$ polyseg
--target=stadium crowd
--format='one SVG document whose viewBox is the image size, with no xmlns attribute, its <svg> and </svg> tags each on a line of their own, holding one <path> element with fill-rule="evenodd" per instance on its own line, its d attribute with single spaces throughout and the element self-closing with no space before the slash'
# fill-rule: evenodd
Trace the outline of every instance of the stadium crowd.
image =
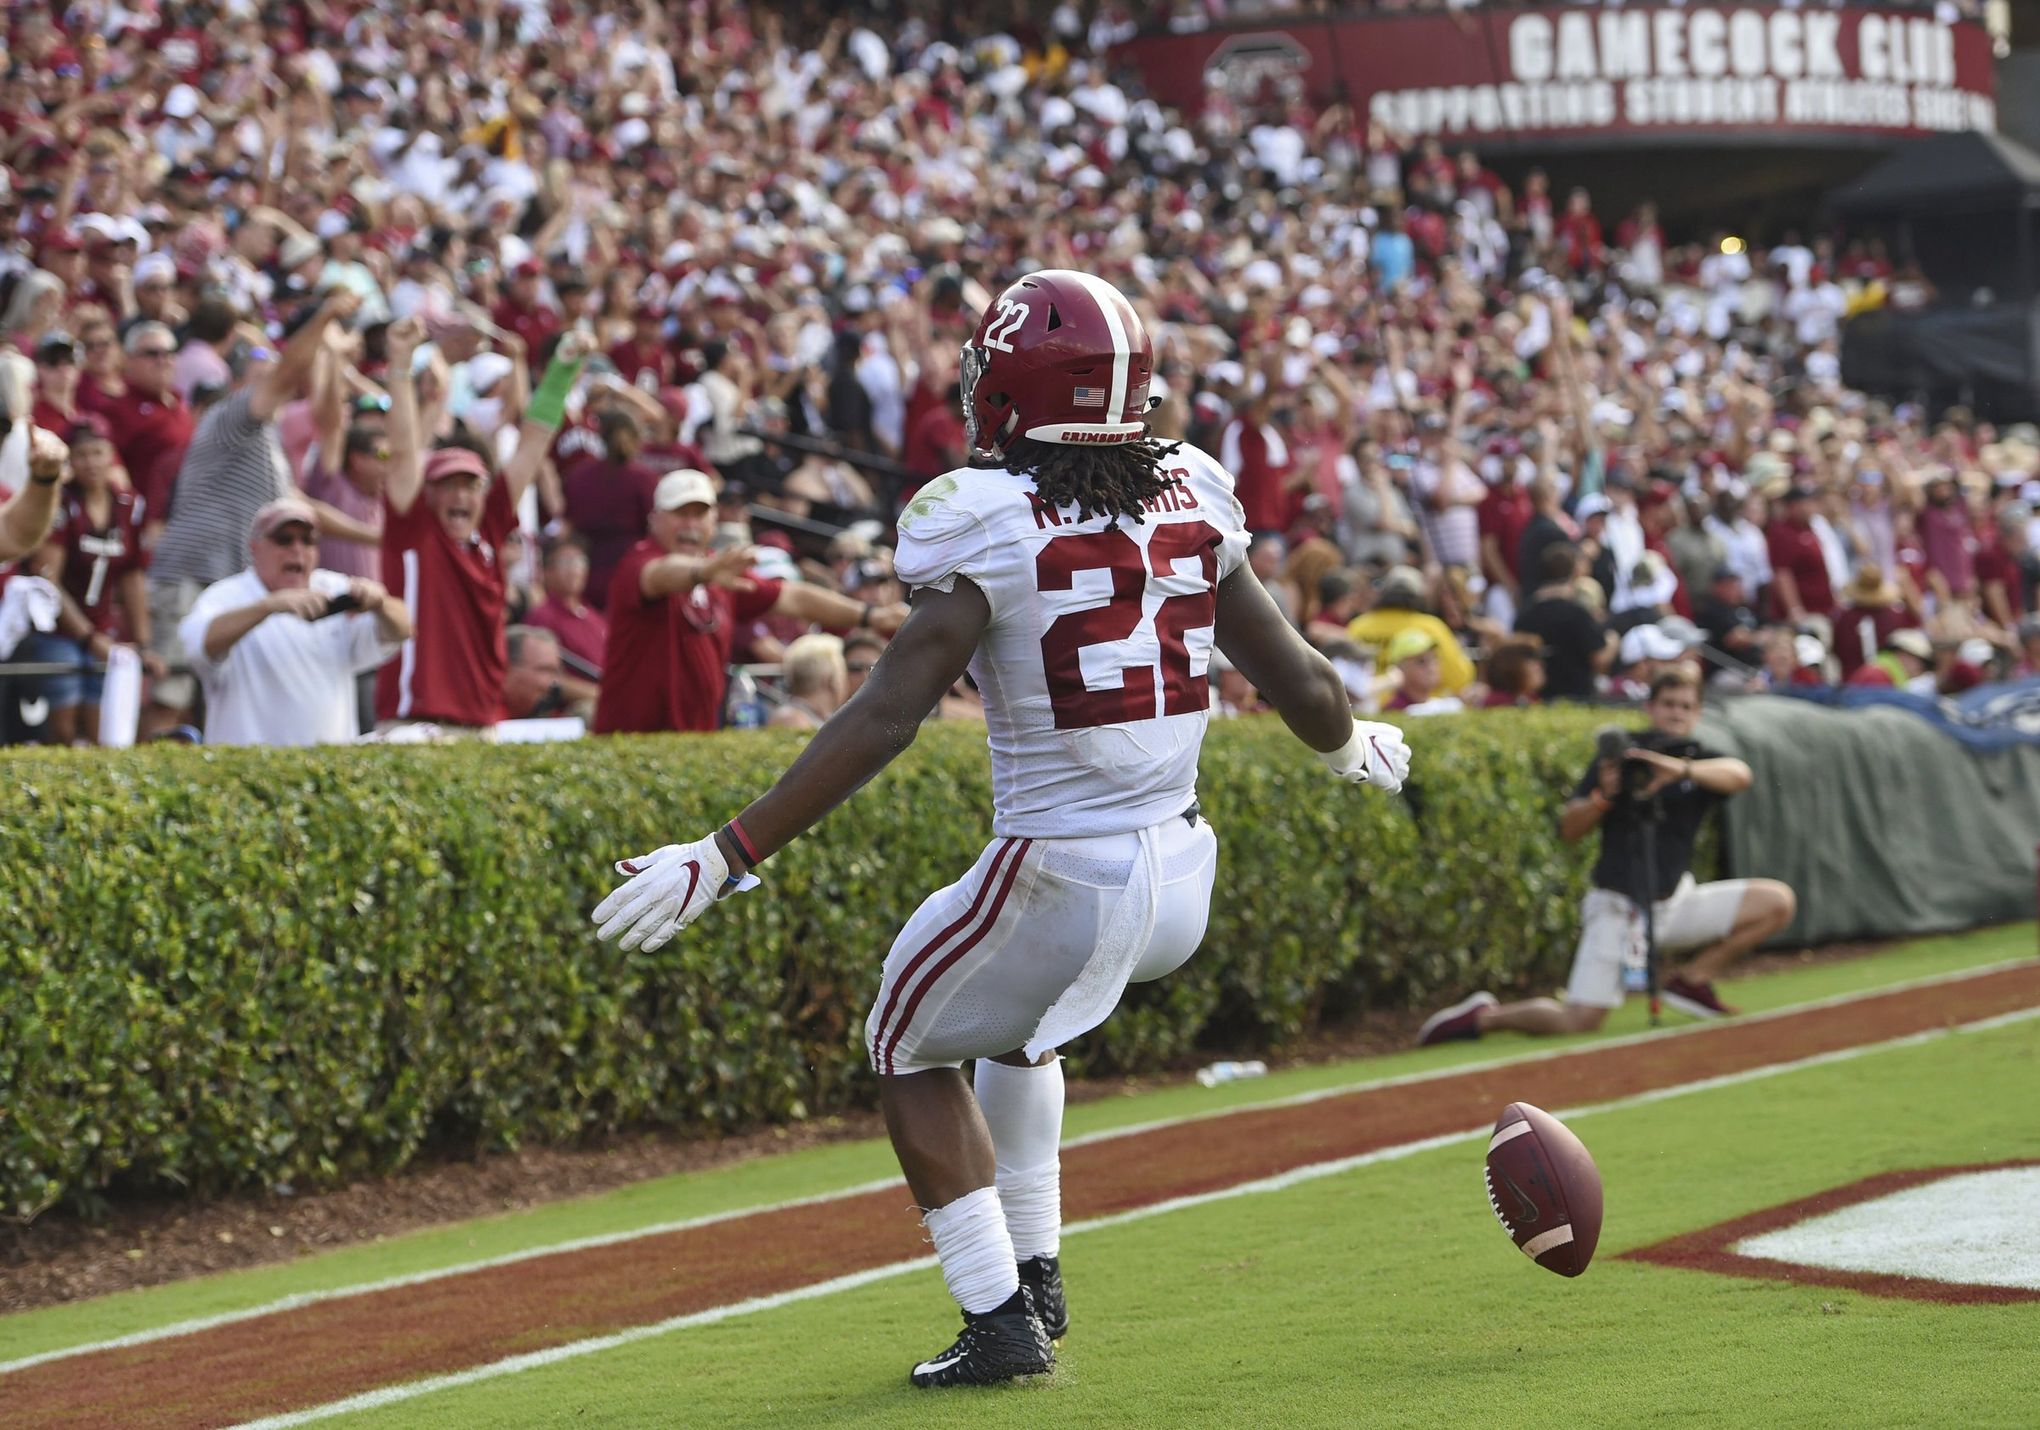
<svg viewBox="0 0 2040 1430">
<path fill-rule="evenodd" d="M 1618 217 L 1532 173 L 1512 187 L 1480 162 L 1283 91 L 1209 88 L 1196 114 L 1165 111 L 1103 53 L 1129 25 L 1126 6 L 893 7 L 883 26 L 823 4 L 646 4 L 98 3 L 10 11 L 1 68 L 0 400 L 71 447 L 56 529 L 0 593 L 0 657 L 64 667 L 37 679 L 53 739 L 91 739 L 108 657 L 147 683 L 143 736 L 203 720 L 207 738 L 273 741 L 491 731 L 504 719 L 579 713 L 598 731 L 815 723 L 849 695 L 905 609 L 887 557 L 893 519 L 919 483 L 964 461 L 956 355 L 992 292 L 1031 267 L 1085 268 L 1121 286 L 1145 316 L 1157 350 L 1155 431 L 1204 445 L 1237 475 L 1258 574 L 1346 675 L 1357 708 L 1412 711 L 1639 696 L 1664 665 L 1697 658 L 1735 689 L 1853 680 L 1948 692 L 1996 676 L 2039 673 L 2040 432 L 1869 397 L 1841 385 L 1837 332 L 1852 311 L 1932 302 L 1932 286 L 1870 241 L 1788 235 L 1762 249 L 1726 232 L 1671 243 L 1649 204 Z M 1217 661 L 1214 708 L 1253 711 L 1255 693 Z M 26 477 L 29 423 L 0 452 L 0 486 Z M 733 663 L 785 666 L 770 702 Z M 975 697 L 960 686 L 941 713 L 968 718 Z"/>
</svg>

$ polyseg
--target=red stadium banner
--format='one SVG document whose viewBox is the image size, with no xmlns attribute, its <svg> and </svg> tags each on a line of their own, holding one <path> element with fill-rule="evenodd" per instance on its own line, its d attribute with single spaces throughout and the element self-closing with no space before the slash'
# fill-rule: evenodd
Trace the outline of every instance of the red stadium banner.
<svg viewBox="0 0 2040 1430">
<path fill-rule="evenodd" d="M 1141 36 L 1116 52 L 1139 67 L 1153 96 L 1191 112 L 1213 79 L 1244 96 L 1297 81 L 1320 103 L 1342 97 L 1405 133 L 1482 142 L 1623 141 L 1793 142 L 1905 137 L 1955 130 L 1996 128 L 1991 40 L 1981 23 L 1884 8 L 1670 7 L 1494 8 Z"/>
</svg>

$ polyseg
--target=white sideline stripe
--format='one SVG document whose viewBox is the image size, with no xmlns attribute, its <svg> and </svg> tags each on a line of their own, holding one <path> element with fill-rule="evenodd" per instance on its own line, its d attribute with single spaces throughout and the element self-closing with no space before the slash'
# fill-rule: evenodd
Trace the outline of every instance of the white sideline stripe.
<svg viewBox="0 0 2040 1430">
<path fill-rule="evenodd" d="M 1926 976 L 1861 992 L 1841 994 L 1723 1020 L 1696 1021 L 1680 1027 L 1651 1029 L 1585 1044 L 1578 1043 L 1325 1088 L 1252 1103 L 1233 1105 L 1100 1131 L 1064 1140 L 1066 1148 L 1248 1112 L 1298 1106 L 1373 1090 L 1400 1087 L 1668 1039 L 1705 1034 L 1729 1027 L 1773 1021 L 1798 1014 L 1865 1001 L 1873 998 L 1971 980 L 2034 964 L 2033 957 L 2023 957 L 1963 970 Z"/>
<path fill-rule="evenodd" d="M 368 1282 L 289 1295 L 257 1305 L 176 1322 L 107 1339 L 51 1350 L 0 1363 L 0 1376 L 61 1359 L 146 1344 L 349 1297 L 379 1293 L 554 1255 L 599 1248 L 738 1219 L 846 1199 L 905 1184 L 896 1176 L 775 1203 L 760 1204 L 543 1245 Z M 1540 1050 L 1391 1077 L 1375 1079 L 1112 1128 L 1064 1140 L 1066 1149 L 1241 1113 L 1303 1105 L 1378 1089 L 1406 1086 L 1649 1041 L 1707 1032 L 1725 1026 L 1717 1021 L 1643 1032 L 1589 1044 Z M 1734 1024 L 1768 1021 L 1796 1013 L 1986 976 L 2034 962 L 2028 957 L 1814 1001 L 1736 1018 Z"/>
<path fill-rule="evenodd" d="M 316 1305 L 333 1300 L 403 1288 L 554 1255 L 599 1248 L 672 1232 L 685 1231 L 746 1217 L 845 1199 L 905 1184 L 895 1177 L 766 1205 L 744 1207 L 514 1251 L 472 1261 L 346 1286 L 293 1294 L 255 1306 L 198 1317 L 79 1346 L 56 1349 L 0 1364 L 0 1376 L 53 1361 L 94 1352 L 127 1348 Z"/>
<path fill-rule="evenodd" d="M 515 1356 L 459 1372 L 375 1390 L 314 1407 L 242 1423 L 234 1430 L 285 1430 L 345 1414 L 381 1408 L 451 1389 L 544 1367 L 684 1329 L 833 1294 L 936 1265 L 935 1257 L 926 1256 L 889 1264 L 788 1291 L 673 1318 L 666 1321 Z M 1182 1196 L 1065 1226 L 1063 1236 L 1077 1235 L 1246 1196 L 1283 1191 L 1305 1183 L 1483 1137 L 1490 1131 L 1486 1126 L 1421 1139 L 1339 1159 L 1302 1166 L 1275 1175 L 1203 1193 Z M 1955 1036 L 2040 1018 L 2039 1006 L 1950 1027 L 1932 1029 L 1880 1042 L 1846 1048 L 1564 1110 L 1564 1117 L 1574 1118 L 1637 1107 L 1690 1093 L 1738 1085 Z"/>
</svg>

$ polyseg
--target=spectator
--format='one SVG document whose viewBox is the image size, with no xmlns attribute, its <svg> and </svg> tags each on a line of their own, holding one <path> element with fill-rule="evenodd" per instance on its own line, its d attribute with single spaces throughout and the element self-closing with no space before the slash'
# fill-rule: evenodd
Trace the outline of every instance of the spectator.
<svg viewBox="0 0 2040 1430">
<path fill-rule="evenodd" d="M 1886 646 L 1893 633 L 1916 624 L 1900 592 L 1874 564 L 1864 563 L 1842 594 L 1844 603 L 1836 613 L 1833 625 L 1833 651 L 1845 682 Z"/>
<path fill-rule="evenodd" d="M 592 679 L 599 681 L 607 638 L 607 623 L 603 615 L 583 599 L 590 577 L 590 562 L 579 537 L 557 538 L 546 551 L 542 574 L 545 598 L 526 614 L 526 624 L 554 633 L 561 648 L 584 664 Z"/>
<path fill-rule="evenodd" d="M 568 673 L 562 663 L 560 643 L 552 631 L 525 624 L 512 624 L 505 629 L 506 672 L 503 702 L 509 719 L 553 718 L 571 714 L 586 719 L 591 715 L 598 692 L 596 684 Z"/>
<path fill-rule="evenodd" d="M 783 662 L 785 702 L 774 711 L 766 723 L 773 728 L 816 730 L 848 699 L 848 673 L 841 639 L 821 632 L 800 636 L 787 649 Z"/>
<path fill-rule="evenodd" d="M 845 701 L 856 694 L 884 649 L 884 639 L 870 631 L 855 631 L 843 640 L 846 674 Z"/>
<path fill-rule="evenodd" d="M 129 329 L 122 345 L 127 357 L 118 385 L 110 388 L 94 383 L 80 383 L 79 405 L 106 418 L 123 467 L 138 478 L 150 472 L 158 455 L 184 449 L 193 437 L 193 419 L 189 407 L 170 380 L 177 346 L 171 330 L 160 323 L 143 322 Z M 95 324 L 84 329 L 88 364 L 98 342 L 111 343 L 112 326 Z M 162 494 L 150 493 L 162 506 Z"/>
<path fill-rule="evenodd" d="M 582 457 L 562 477 L 565 520 L 586 544 L 593 603 L 599 610 L 606 605 L 609 581 L 626 551 L 642 538 L 660 475 L 637 460 L 643 444 L 643 428 L 632 413 L 614 409 L 604 412 L 596 423 L 601 439 L 601 454 Z"/>
<path fill-rule="evenodd" d="M 176 478 L 178 498 L 153 551 L 149 581 L 151 620 L 158 658 L 173 672 L 155 683 L 146 729 L 157 731 L 185 721 L 195 692 L 191 678 L 174 670 L 190 658 L 181 638 L 186 616 L 201 591 L 233 574 L 246 538 L 231 533 L 248 531 L 256 511 L 293 492 L 278 444 L 273 418 L 284 403 L 304 390 L 327 326 L 352 314 L 359 302 L 351 293 L 337 292 L 303 315 L 276 363 L 263 365 L 240 391 L 211 408 L 187 448 Z M 312 505 L 321 529 L 362 541 L 377 535 L 332 508 Z M 150 325 L 142 324 L 130 334 L 131 352 L 158 367 L 167 363 L 168 336 L 143 337 L 138 348 L 133 334 L 148 334 Z M 130 397 L 141 390 L 140 381 L 130 374 Z"/>
<path fill-rule="evenodd" d="M 1715 569 L 1702 597 L 1695 603 L 1695 618 L 1712 646 L 1747 665 L 1760 665 L 1758 632 L 1761 623 L 1749 603 L 1743 580 L 1736 568 L 1724 564 Z M 1840 621 L 1838 617 L 1837 632 L 1839 650 Z"/>
<path fill-rule="evenodd" d="M 1779 514 L 1771 522 L 1768 537 L 1768 554 L 1773 573 L 1773 616 L 1795 624 L 1812 615 L 1831 617 L 1835 604 L 1826 555 L 1812 526 L 1815 491 L 1797 484 L 1786 491 Z"/>
<path fill-rule="evenodd" d="M 329 453 L 323 444 L 303 484 L 303 496 L 336 510 L 361 527 L 377 534 L 377 543 L 335 537 L 322 541 L 322 558 L 330 569 L 349 575 L 373 575 L 380 571 L 379 541 L 390 452 L 386 420 L 380 411 L 358 416 L 347 426 L 336 450 Z"/>
<path fill-rule="evenodd" d="M 1249 531 L 1259 538 L 1279 538 L 1290 526 L 1290 493 L 1287 485 L 1292 466 L 1289 449 L 1265 395 L 1248 404 L 1224 430 L 1217 455 L 1222 465 L 1234 476 Z"/>
<path fill-rule="evenodd" d="M 1541 643 L 1533 636 L 1511 638 L 1501 643 L 1489 657 L 1488 676 L 1488 691 L 1484 704 L 1487 708 L 1532 706 L 1539 703 L 1548 678 Z"/>
<path fill-rule="evenodd" d="M 726 478 L 743 481 L 755 487 L 773 476 L 761 440 L 740 430 L 748 422 L 753 368 L 743 352 L 722 341 L 713 341 L 704 346 L 701 386 L 708 399 L 711 415 L 703 431 L 702 450 L 708 461 Z"/>
<path fill-rule="evenodd" d="M 194 388 L 202 384 L 227 385 L 233 380 L 227 354 L 237 341 L 237 315 L 233 305 L 221 297 L 209 297 L 200 301 L 193 312 L 183 342 L 173 361 L 170 382 L 179 397 L 188 401 Z"/>
<path fill-rule="evenodd" d="M 563 417 L 565 399 L 587 350 L 577 334 L 562 341 L 522 420 L 518 445 L 498 479 L 480 453 L 458 446 L 424 450 L 412 361 L 426 334 L 424 321 L 414 316 L 393 324 L 389 330 L 390 450 L 381 551 L 385 581 L 413 613 L 414 628 L 399 657 L 380 669 L 376 705 L 379 731 L 429 725 L 441 733 L 489 736 L 505 715 L 507 574 L 496 553 L 516 524 L 515 507 L 533 481 Z"/>
<path fill-rule="evenodd" d="M 1352 621 L 1348 628 L 1349 638 L 1362 645 L 1384 650 L 1399 634 L 1413 629 L 1429 635 L 1438 653 L 1440 671 L 1439 690 L 1453 696 L 1474 681 L 1474 666 L 1450 628 L 1430 611 L 1422 575 L 1412 567 L 1395 567 L 1386 574 L 1376 592 L 1374 608 Z M 1382 661 L 1384 668 L 1394 662 Z"/>
<path fill-rule="evenodd" d="M 254 516 L 247 544 L 251 562 L 245 570 L 208 586 L 185 612 L 180 638 L 205 692 L 204 736 L 207 744 L 284 746 L 350 742 L 359 736 L 354 676 L 383 664 L 411 634 L 410 613 L 378 582 L 317 568 L 317 515 L 309 503 L 287 496 L 264 505 Z"/>
<path fill-rule="evenodd" d="M 1301 607 L 1300 592 L 1281 574 L 1287 555 L 1286 541 L 1279 535 L 1264 535 L 1253 540 L 1249 553 L 1249 563 L 1254 574 L 1261 582 L 1284 615 L 1293 625 L 1298 623 Z"/>
<path fill-rule="evenodd" d="M 1529 484 L 1532 514 L 1522 533 L 1516 569 L 1520 580 L 1527 584 L 1539 582 L 1544 568 L 1542 556 L 1551 546 L 1572 541 L 1572 527 L 1566 518 L 1560 502 L 1557 481 L 1549 475 L 1539 473 Z"/>
<path fill-rule="evenodd" d="M 1547 672 L 1546 699 L 1584 701 L 1596 696 L 1596 677 L 1610 668 L 1617 652 L 1618 634 L 1607 627 L 1578 598 L 1580 552 L 1568 542 L 1546 547 L 1538 574 L 1540 583 L 1516 623 L 1516 633 L 1537 637 L 1544 652 Z"/>
<path fill-rule="evenodd" d="M 1474 572 L 1480 569 L 1481 545 L 1479 510 L 1487 495 L 1486 488 L 1468 465 L 1447 417 L 1434 411 L 1419 418 L 1420 448 L 1412 475 L 1412 491 L 1419 501 L 1425 534 L 1438 563 Z"/>
<path fill-rule="evenodd" d="M 1395 474 L 1398 469 L 1406 475 L 1412 463 L 1406 455 L 1383 456 L 1379 444 L 1365 439 L 1356 445 L 1352 468 L 1342 484 L 1338 542 L 1354 564 L 1384 569 L 1407 562 L 1419 535 L 1418 523 L 1403 490 L 1397 485 Z"/>
<path fill-rule="evenodd" d="M 1265 713 L 1267 708 L 1246 676 L 1214 648 L 1210 660 L 1210 672 L 1212 683 L 1212 713 L 1222 719 Z"/>
<path fill-rule="evenodd" d="M 104 663 L 125 628 L 146 648 L 149 632 L 145 579 L 147 555 L 141 544 L 142 504 L 132 493 L 112 486 L 111 477 L 117 459 L 104 418 L 83 413 L 65 430 L 72 480 L 61 488 L 58 515 L 34 569 L 63 593 L 58 630 L 31 633 L 13 653 L 16 660 L 69 665 L 65 674 L 43 677 L 35 683 L 40 697 L 49 703 L 47 737 L 52 744 L 98 743 Z"/>
<path fill-rule="evenodd" d="M 844 629 L 869 627 L 887 635 L 905 618 L 904 606 L 876 608 L 816 587 L 747 576 L 755 557 L 751 548 L 737 547 L 710 554 L 716 496 L 713 481 L 700 471 L 686 470 L 664 476 L 656 489 L 648 536 L 628 552 L 612 577 L 603 681 L 594 727 L 597 733 L 715 730 L 720 724 L 736 629 L 771 612 Z"/>
<path fill-rule="evenodd" d="M 1875 658 L 1859 667 L 1849 678 L 1849 684 L 1893 687 L 1918 694 L 1933 695 L 1938 693 L 1935 646 L 1925 632 L 1912 628 L 1904 628 L 1890 633 Z"/>
<path fill-rule="evenodd" d="M 66 432 L 81 413 L 77 398 L 80 374 L 80 347 L 66 334 L 59 332 L 45 336 L 35 349 L 35 391 L 31 419 L 36 427 L 59 434 Z"/>
<path fill-rule="evenodd" d="M 1327 644 L 1347 641 L 1349 625 L 1361 612 L 1361 608 L 1369 593 L 1359 574 L 1349 571 L 1329 571 L 1318 579 L 1318 608 L 1305 626 L 1305 635 L 1321 649 Z"/>
<path fill-rule="evenodd" d="M 1437 639 L 1429 631 L 1413 628 L 1402 631 L 1389 641 L 1382 655 L 1382 665 L 1394 671 L 1395 691 L 1384 707 L 1388 711 L 1418 716 L 1458 712 L 1466 708 L 1459 698 L 1440 694 L 1440 654 Z"/>
</svg>

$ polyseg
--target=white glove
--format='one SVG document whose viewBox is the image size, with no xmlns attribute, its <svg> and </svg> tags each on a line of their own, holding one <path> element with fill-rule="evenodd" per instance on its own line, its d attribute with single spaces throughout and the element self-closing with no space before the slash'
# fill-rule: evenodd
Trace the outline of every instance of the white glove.
<svg viewBox="0 0 2040 1430">
<path fill-rule="evenodd" d="M 1320 752 L 1320 757 L 1334 773 L 1353 783 L 1370 785 L 1392 793 L 1400 791 L 1409 769 L 1411 756 L 1402 731 L 1391 724 L 1355 720 L 1353 737 L 1337 752 Z"/>
<path fill-rule="evenodd" d="M 657 950 L 713 903 L 735 892 L 757 887 L 761 880 L 750 874 L 732 880 L 726 859 L 714 835 L 685 846 L 666 845 L 646 855 L 616 862 L 615 869 L 630 878 L 612 892 L 592 911 L 601 940 L 620 939 L 623 949 Z"/>
</svg>

